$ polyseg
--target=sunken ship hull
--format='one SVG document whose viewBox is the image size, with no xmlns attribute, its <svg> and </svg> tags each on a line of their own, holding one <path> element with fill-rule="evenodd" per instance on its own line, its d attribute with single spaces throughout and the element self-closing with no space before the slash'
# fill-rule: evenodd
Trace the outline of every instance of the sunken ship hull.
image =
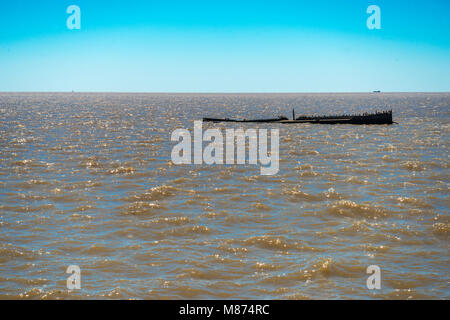
<svg viewBox="0 0 450 320">
<path fill-rule="evenodd" d="M 327 124 L 353 124 L 357 125 L 388 124 L 393 124 L 392 114 L 392 110 L 388 111 L 380 112 L 369 114 L 365 113 L 360 115 L 347 115 L 325 116 L 303 116 L 295 117 L 293 112 L 293 120 L 289 120 L 287 117 L 281 116 L 277 118 L 261 119 L 247 120 L 249 119 L 231 119 L 227 118 L 223 119 L 219 118 L 203 118 L 203 121 L 210 122 L 244 122 L 267 123 L 304 123 Z"/>
</svg>

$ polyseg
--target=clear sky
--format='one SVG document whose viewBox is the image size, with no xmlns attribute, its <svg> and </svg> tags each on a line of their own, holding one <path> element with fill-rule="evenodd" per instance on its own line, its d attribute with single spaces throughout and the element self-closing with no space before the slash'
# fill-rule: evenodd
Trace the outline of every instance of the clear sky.
<svg viewBox="0 0 450 320">
<path fill-rule="evenodd" d="M 255 1 L 213 0 L 203 1 L 141 0 L 52 0 L 0 0 L 0 91 L 72 91 L 170 92 L 364 92 L 376 90 L 389 91 L 450 91 L 450 0 L 361 0 Z M 68 30 L 66 23 L 68 6 L 75 4 L 81 8 L 81 30 Z M 366 25 L 368 5 L 378 5 L 381 11 L 381 29 L 369 30 Z"/>
</svg>

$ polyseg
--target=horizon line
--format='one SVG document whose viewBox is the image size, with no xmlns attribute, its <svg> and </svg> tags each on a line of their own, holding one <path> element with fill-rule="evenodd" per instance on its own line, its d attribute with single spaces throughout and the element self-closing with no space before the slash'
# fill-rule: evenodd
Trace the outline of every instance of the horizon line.
<svg viewBox="0 0 450 320">
<path fill-rule="evenodd" d="M 87 94 L 91 93 L 94 94 L 99 93 L 122 94 L 345 94 L 372 93 L 376 94 L 385 93 L 450 93 L 450 91 L 382 91 L 375 90 L 373 91 L 295 91 L 248 91 L 222 91 L 224 92 L 216 91 L 146 91 L 0 91 L 0 94 L 17 93 L 41 93 L 45 94 L 56 93 L 68 93 L 66 94 L 77 93 Z"/>
</svg>

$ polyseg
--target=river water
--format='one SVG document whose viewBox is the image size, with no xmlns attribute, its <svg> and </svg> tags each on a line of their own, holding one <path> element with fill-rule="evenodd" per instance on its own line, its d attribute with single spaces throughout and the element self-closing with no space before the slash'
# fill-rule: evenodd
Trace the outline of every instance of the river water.
<svg viewBox="0 0 450 320">
<path fill-rule="evenodd" d="M 120 299 L 319 299 L 429 299 L 450 298 L 449 273 L 449 169 L 450 93 L 295 94 L 164 94 L 0 93 L 0 298 L 63 299 L 115 298 Z M 206 117 L 264 118 L 283 114 L 290 117 L 293 107 L 297 114 L 335 114 L 392 109 L 394 120 L 399 124 L 374 126 L 300 124 L 254 124 L 203 123 L 204 128 L 275 128 L 280 130 L 280 171 L 274 176 L 262 176 L 258 165 L 173 165 L 170 155 L 174 143 L 169 138 L 176 128 L 193 129 L 193 121 Z M 66 286 L 68 265 L 78 265 L 81 270 L 81 289 L 69 291 Z M 377 264 L 381 271 L 381 290 L 368 290 L 366 267 Z"/>
</svg>

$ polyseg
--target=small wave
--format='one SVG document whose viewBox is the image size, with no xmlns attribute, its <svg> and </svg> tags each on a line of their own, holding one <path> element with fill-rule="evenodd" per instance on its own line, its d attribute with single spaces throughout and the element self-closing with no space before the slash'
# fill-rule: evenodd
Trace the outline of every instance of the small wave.
<svg viewBox="0 0 450 320">
<path fill-rule="evenodd" d="M 161 185 L 161 186 L 154 187 L 144 193 L 143 193 L 139 195 L 134 195 L 130 197 L 123 199 L 122 200 L 130 202 L 141 201 L 152 201 L 161 200 L 174 196 L 177 189 L 174 187 L 165 185 Z"/>
<path fill-rule="evenodd" d="M 168 231 L 162 233 L 161 235 L 166 236 L 168 235 L 173 236 L 181 237 L 197 235 L 206 235 L 212 233 L 211 229 L 206 226 L 198 225 L 194 225 L 196 226 L 189 226 L 172 229 Z"/>
<path fill-rule="evenodd" d="M 24 182 L 18 183 L 14 185 L 15 188 L 26 189 L 30 189 L 35 187 L 39 187 L 49 185 L 53 184 L 52 183 L 52 182 L 40 179 L 31 179 L 29 180 Z"/>
<path fill-rule="evenodd" d="M 93 244 L 95 245 L 92 245 L 88 248 L 83 251 L 85 254 L 96 255 L 109 255 L 117 251 L 117 249 L 113 247 L 108 247 L 103 245 L 97 244 Z"/>
<path fill-rule="evenodd" d="M 315 177 L 320 175 L 319 173 L 311 170 L 312 171 L 302 171 L 300 174 L 301 177 Z"/>
<path fill-rule="evenodd" d="M 293 187 L 295 188 L 289 189 L 285 188 L 281 193 L 286 196 L 287 199 L 292 202 L 307 201 L 319 201 L 323 200 L 323 194 L 314 195 L 304 192 L 297 187 Z"/>
<path fill-rule="evenodd" d="M 109 170 L 108 173 L 113 175 L 118 174 L 130 174 L 135 172 L 135 169 L 132 167 L 128 167 L 120 166 L 120 167 L 113 169 Z"/>
<path fill-rule="evenodd" d="M 247 212 L 253 212 L 270 211 L 274 209 L 270 206 L 259 202 L 251 204 L 252 205 L 247 208 Z"/>
<path fill-rule="evenodd" d="M 236 214 L 231 214 L 227 216 L 226 215 L 225 222 L 226 224 L 231 225 L 239 224 L 243 224 L 247 225 L 251 223 L 267 223 L 268 221 L 268 217 L 264 215 L 256 215 L 238 214 L 234 213 Z"/>
<path fill-rule="evenodd" d="M 388 143 L 389 144 L 384 145 L 380 150 L 382 151 L 389 152 L 393 152 L 397 150 L 397 147 L 393 145 Z"/>
<path fill-rule="evenodd" d="M 418 161 L 407 161 L 400 164 L 401 168 L 411 171 L 421 171 L 425 170 L 425 166 Z"/>
<path fill-rule="evenodd" d="M 224 280 L 231 280 L 240 278 L 240 276 L 229 272 L 211 269 L 207 270 L 202 270 L 194 268 L 190 268 L 185 271 L 185 272 L 178 276 L 178 278 L 191 278 L 205 280 L 213 280 L 217 279 Z"/>
<path fill-rule="evenodd" d="M 20 259 L 31 260 L 35 258 L 36 257 L 36 253 L 32 251 L 17 248 L 7 247 L 4 247 L 0 248 L 0 261 L 6 262 L 5 261 Z"/>
<path fill-rule="evenodd" d="M 262 280 L 263 283 L 277 284 L 278 285 L 283 284 L 287 285 L 295 283 L 295 281 L 306 281 L 321 278 L 341 277 L 348 278 L 359 277 L 360 274 L 364 274 L 365 270 L 363 266 L 356 264 L 345 263 L 339 262 L 331 258 L 319 258 L 313 262 L 310 266 L 298 271 L 270 276 Z"/>
<path fill-rule="evenodd" d="M 231 240 L 232 242 L 236 242 L 244 246 L 255 246 L 264 249 L 282 251 L 287 251 L 291 250 L 300 251 L 313 251 L 316 249 L 314 248 L 299 242 L 290 240 L 283 236 L 277 236 L 266 235 L 262 236 L 257 236 L 242 240 Z"/>
<path fill-rule="evenodd" d="M 236 255 L 240 255 L 245 254 L 249 252 L 248 248 L 242 247 L 232 247 L 226 244 L 221 244 L 217 249 L 230 253 Z"/>
<path fill-rule="evenodd" d="M 368 180 L 362 180 L 355 176 L 351 176 L 347 178 L 344 181 L 348 183 L 361 185 L 365 185 L 369 184 Z"/>
<path fill-rule="evenodd" d="M 339 200 L 332 205 L 327 208 L 327 213 L 339 216 L 356 217 L 364 217 L 374 219 L 386 217 L 388 214 L 386 209 L 368 204 L 359 204 L 355 202 L 348 200 Z"/>
<path fill-rule="evenodd" d="M 153 215 L 163 210 L 167 209 L 166 207 L 156 202 L 135 201 L 137 202 L 135 202 L 128 206 L 123 207 L 123 206 L 118 208 L 121 209 L 121 210 L 123 214 L 132 215 Z"/>
<path fill-rule="evenodd" d="M 181 216 L 179 217 L 167 217 L 154 219 L 150 220 L 147 224 L 167 225 L 181 225 L 189 223 L 191 221 L 189 217 Z"/>
<path fill-rule="evenodd" d="M 0 205 L 0 209 L 11 212 L 19 212 L 23 213 L 36 212 L 47 211 L 51 209 L 53 209 L 56 207 L 52 204 L 42 204 L 44 205 L 36 206 L 8 206 Z"/>
<path fill-rule="evenodd" d="M 448 223 L 434 223 L 431 229 L 433 233 L 434 234 L 438 236 L 449 237 L 450 231 L 450 224 Z"/>
<path fill-rule="evenodd" d="M 394 158 L 388 155 L 384 155 L 382 158 L 383 161 L 390 163 L 399 162 L 400 160 L 401 159 L 395 158 Z"/>
<path fill-rule="evenodd" d="M 298 187 L 294 187 L 290 189 L 284 188 L 281 194 L 285 196 L 287 200 L 292 202 L 307 201 L 312 202 L 323 201 L 329 199 L 340 199 L 342 198 L 340 194 L 336 192 L 334 188 L 330 188 L 326 191 L 316 194 L 310 194 L 303 191 Z"/>
<path fill-rule="evenodd" d="M 396 198 L 396 200 L 398 203 L 410 205 L 421 208 L 431 208 L 433 207 L 424 200 L 423 199 L 419 199 L 412 197 L 400 197 Z"/>
<path fill-rule="evenodd" d="M 24 291 L 25 292 L 19 294 L 16 298 L 23 299 L 29 299 L 33 300 L 40 299 L 46 300 L 44 299 L 73 299 L 73 294 L 70 294 L 68 290 L 62 291 L 64 290 L 49 290 L 47 291 L 40 288 L 32 288 L 32 289 Z"/>
<path fill-rule="evenodd" d="M 282 266 L 271 264 L 266 263 L 262 262 L 256 262 L 253 266 L 253 268 L 259 271 L 269 271 L 278 270 L 282 268 Z"/>
</svg>

